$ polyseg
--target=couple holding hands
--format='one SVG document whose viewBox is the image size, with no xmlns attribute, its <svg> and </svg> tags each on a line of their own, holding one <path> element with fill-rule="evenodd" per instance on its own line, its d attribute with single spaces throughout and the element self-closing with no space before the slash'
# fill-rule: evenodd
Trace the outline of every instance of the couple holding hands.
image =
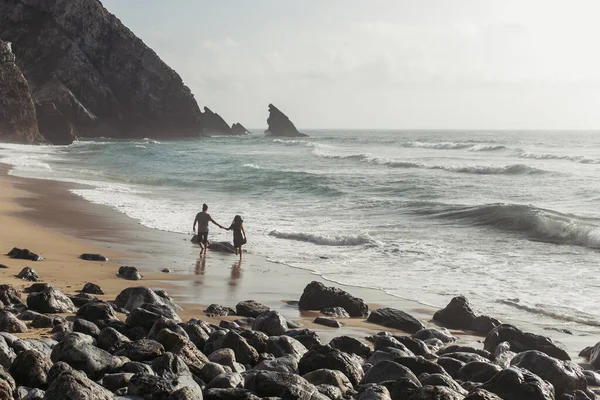
<svg viewBox="0 0 600 400">
<path fill-rule="evenodd" d="M 195 233 L 196 229 L 196 225 L 198 225 L 198 242 L 201 248 L 200 255 L 206 254 L 208 242 L 208 224 L 211 222 L 223 229 L 229 230 L 233 230 L 233 241 L 236 255 L 239 254 L 241 261 L 242 257 L 242 247 L 246 242 L 246 234 L 243 225 L 243 221 L 240 215 L 236 215 L 230 226 L 226 228 L 215 221 L 212 218 L 207 212 L 208 208 L 207 204 L 203 204 L 202 208 L 202 212 L 198 213 L 194 221 L 193 230 Z"/>
</svg>

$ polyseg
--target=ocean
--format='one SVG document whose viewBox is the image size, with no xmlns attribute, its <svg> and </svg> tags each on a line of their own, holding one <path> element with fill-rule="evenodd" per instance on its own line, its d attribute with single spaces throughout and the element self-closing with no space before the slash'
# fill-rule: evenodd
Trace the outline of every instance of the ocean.
<svg viewBox="0 0 600 400">
<path fill-rule="evenodd" d="M 93 203 L 107 205 L 150 228 L 190 236 L 193 220 L 205 202 L 215 221 L 228 226 L 236 214 L 242 215 L 248 238 L 246 249 L 270 262 L 310 270 L 333 282 L 383 290 L 391 295 L 436 307 L 445 306 L 453 295 L 463 294 L 482 312 L 502 319 L 507 317 L 584 334 L 600 332 L 600 317 L 595 308 L 600 298 L 598 277 L 600 246 L 600 132 L 568 131 L 434 131 L 306 130 L 308 138 L 270 139 L 257 131 L 245 137 L 215 137 L 183 141 L 83 139 L 69 146 L 39 146 L 0 144 L 0 161 L 12 165 L 12 175 L 80 183 L 73 192 Z M 212 240 L 231 240 L 231 233 L 214 227 L 211 231 Z"/>
</svg>

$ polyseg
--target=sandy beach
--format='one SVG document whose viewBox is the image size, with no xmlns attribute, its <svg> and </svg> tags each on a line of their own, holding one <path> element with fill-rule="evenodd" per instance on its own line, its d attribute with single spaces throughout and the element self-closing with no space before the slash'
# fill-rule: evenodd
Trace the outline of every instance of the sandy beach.
<svg viewBox="0 0 600 400">
<path fill-rule="evenodd" d="M 45 260 L 38 262 L 11 259 L 4 255 L 0 255 L 0 262 L 10 268 L 0 270 L 1 281 L 22 289 L 30 285 L 14 276 L 25 266 L 31 266 L 37 271 L 43 281 L 59 288 L 67 294 L 75 294 L 87 282 L 97 283 L 104 290 L 103 300 L 113 300 L 120 291 L 128 287 L 142 285 L 166 290 L 183 309 L 180 314 L 182 319 L 197 318 L 217 323 L 219 319 L 235 319 L 235 317 L 208 318 L 203 312 L 209 304 L 216 303 L 234 308 L 239 301 L 253 299 L 281 312 L 286 318 L 316 331 L 325 341 L 342 334 L 362 339 L 366 336 L 383 330 L 394 331 L 356 318 L 343 320 L 343 328 L 334 329 L 312 324 L 317 312 L 301 312 L 295 305 L 307 284 L 314 280 L 320 281 L 329 286 L 337 286 L 366 301 L 372 309 L 384 306 L 399 308 L 413 315 L 428 326 L 435 326 L 431 318 L 436 309 L 392 296 L 377 290 L 337 285 L 307 271 L 269 262 L 261 257 L 246 253 L 241 265 L 235 255 L 211 252 L 205 257 L 198 257 L 198 247 L 189 242 L 190 237 L 152 230 L 104 206 L 92 204 L 69 192 L 73 185 L 61 182 L 15 177 L 8 174 L 8 168 L 2 166 L 0 180 L 0 245 L 4 254 L 14 247 L 27 248 L 41 255 Z M 534 332 L 548 336 L 565 347 L 574 360 L 583 361 L 576 356 L 582 348 L 593 343 L 594 339 L 553 331 Z M 140 281 L 129 281 L 116 276 L 120 265 L 135 265 L 145 278 Z M 461 343 L 481 347 L 482 337 L 469 335 L 459 331 L 452 332 L 459 337 Z M 108 262 L 83 261 L 77 257 L 83 253 L 101 253 L 109 258 Z M 532 328 L 526 321 L 502 321 L 514 324 L 525 330 Z M 34 330 L 29 335 L 48 335 L 48 330 Z M 166 249 L 181 248 L 178 254 L 168 254 Z M 163 268 L 169 268 L 174 272 L 167 274 L 159 271 Z"/>
</svg>

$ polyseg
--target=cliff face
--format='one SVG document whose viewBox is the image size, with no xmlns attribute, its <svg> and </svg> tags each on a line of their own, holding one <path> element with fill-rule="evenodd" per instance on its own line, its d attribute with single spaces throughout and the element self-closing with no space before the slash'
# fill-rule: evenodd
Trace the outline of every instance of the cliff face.
<svg viewBox="0 0 600 400">
<path fill-rule="evenodd" d="M 246 135 L 250 133 L 242 124 L 238 123 L 234 123 L 231 128 L 231 134 L 234 135 Z"/>
<path fill-rule="evenodd" d="M 29 83 L 37 107 L 46 115 L 51 115 L 50 122 L 40 121 L 42 131 L 53 132 L 60 127 L 59 136 L 61 140 L 72 136 L 149 137 L 172 138 L 198 136 L 202 130 L 202 115 L 193 95 L 177 73 L 170 68 L 149 48 L 96 0 L 1 0 L 0 5 L 0 38 L 13 42 L 18 65 Z"/>
<path fill-rule="evenodd" d="M 268 129 L 264 133 L 269 136 L 288 137 L 304 137 L 309 136 L 299 132 L 295 126 L 288 117 L 272 104 L 269 104 L 269 116 L 267 120 L 268 125 Z"/>
<path fill-rule="evenodd" d="M 0 41 L 0 139 L 6 141 L 28 143 L 35 143 L 43 141 L 38 129 L 36 112 L 27 81 L 20 70 L 15 63 L 15 57 L 11 50 L 10 44 L 6 42 Z"/>
<path fill-rule="evenodd" d="M 203 128 L 203 133 L 206 135 L 231 135 L 231 129 L 227 123 L 219 114 L 215 113 L 207 107 L 204 107 L 204 113 L 202 114 Z"/>
</svg>

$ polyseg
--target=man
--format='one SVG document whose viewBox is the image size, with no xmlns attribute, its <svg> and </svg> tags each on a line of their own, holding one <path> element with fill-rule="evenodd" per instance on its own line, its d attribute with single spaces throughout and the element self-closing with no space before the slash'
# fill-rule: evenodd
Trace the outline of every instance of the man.
<svg viewBox="0 0 600 400">
<path fill-rule="evenodd" d="M 208 227 L 209 221 L 223 229 L 226 228 L 216 222 L 212 218 L 207 212 L 208 208 L 207 204 L 203 204 L 202 212 L 198 213 L 195 219 L 193 227 L 193 231 L 196 232 L 196 225 L 198 225 L 198 242 L 201 248 L 200 255 L 205 254 L 207 249 L 208 239 Z"/>
</svg>

